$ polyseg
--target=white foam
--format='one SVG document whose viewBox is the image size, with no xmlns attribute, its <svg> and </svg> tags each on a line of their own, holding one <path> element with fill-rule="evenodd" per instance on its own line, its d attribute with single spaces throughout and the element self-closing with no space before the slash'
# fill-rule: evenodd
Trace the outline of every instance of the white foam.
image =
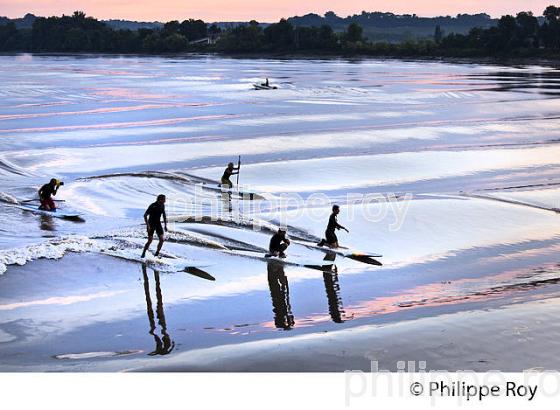
<svg viewBox="0 0 560 410">
<path fill-rule="evenodd" d="M 137 354 L 142 352 L 142 350 L 130 350 L 122 352 L 105 351 L 93 352 L 78 353 L 68 354 L 62 354 L 54 356 L 57 359 L 78 360 L 83 359 L 102 358 L 120 356 L 130 355 Z"/>
<path fill-rule="evenodd" d="M 2 202 L 14 204 L 19 204 L 19 201 L 12 195 L 4 192 L 0 192 L 0 202 Z"/>
<path fill-rule="evenodd" d="M 99 251 L 101 248 L 101 244 L 85 236 L 66 236 L 54 239 L 38 244 L 31 245 L 21 248 L 15 248 L 4 250 L 0 250 L 0 275 L 7 271 L 7 265 L 23 265 L 30 261 L 42 258 L 51 259 L 60 259 L 68 252 L 84 252 Z"/>
</svg>

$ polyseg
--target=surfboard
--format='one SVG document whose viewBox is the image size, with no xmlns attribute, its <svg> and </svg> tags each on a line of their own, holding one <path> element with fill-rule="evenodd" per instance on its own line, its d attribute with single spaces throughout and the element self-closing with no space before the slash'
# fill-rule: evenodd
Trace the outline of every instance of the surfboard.
<svg viewBox="0 0 560 410">
<path fill-rule="evenodd" d="M 215 281 L 215 277 L 212 276 L 212 275 L 205 271 L 196 267 L 186 267 L 184 271 L 193 275 L 207 280 L 214 281 Z"/>
<path fill-rule="evenodd" d="M 355 253 L 352 254 L 344 256 L 349 259 L 355 260 L 366 264 L 378 266 L 382 266 L 382 263 L 377 260 L 375 256 L 365 255 Z"/>
<path fill-rule="evenodd" d="M 326 246 L 321 247 L 315 244 L 307 242 L 301 241 L 294 241 L 294 242 L 302 245 L 308 248 L 312 249 L 316 249 L 321 251 L 325 253 L 334 253 L 341 256 L 346 257 L 354 256 L 359 257 L 357 256 L 364 257 L 382 257 L 383 255 L 377 253 L 371 252 L 363 252 L 352 250 L 349 248 L 341 246 L 337 248 L 330 248 Z"/>
<path fill-rule="evenodd" d="M 276 263 L 284 265 L 302 267 L 315 270 L 319 270 L 325 272 L 331 272 L 333 269 L 334 263 L 319 264 L 315 261 L 307 259 L 303 259 L 287 255 L 286 258 L 282 258 L 265 254 L 263 258 L 266 262 L 271 263 Z"/>
<path fill-rule="evenodd" d="M 19 208 L 26 211 L 31 212 L 42 215 L 46 215 L 57 218 L 68 219 L 77 219 L 81 218 L 81 214 L 79 212 L 64 208 L 60 210 L 60 208 L 55 211 L 50 211 L 39 209 L 37 205 L 31 205 L 23 204 L 21 205 L 13 205 Z"/>
<path fill-rule="evenodd" d="M 165 254 L 160 257 L 155 257 L 152 253 L 147 253 L 145 258 L 141 258 L 141 249 L 136 248 L 132 249 L 107 249 L 101 250 L 101 253 L 114 257 L 146 265 L 154 269 L 164 272 L 186 272 L 204 279 L 215 281 L 215 278 L 210 274 L 202 269 L 212 266 L 213 264 L 201 261 L 197 261 L 173 256 L 174 255 Z"/>
<path fill-rule="evenodd" d="M 340 247 L 335 249 L 325 246 L 320 248 L 318 245 L 300 241 L 293 241 L 310 249 L 318 250 L 326 254 L 325 260 L 334 260 L 334 258 L 328 256 L 331 255 L 337 255 L 371 265 L 381 266 L 382 264 L 374 258 L 379 258 L 383 255 L 375 253 L 368 253 L 364 252 L 354 251 L 348 248 Z"/>
<path fill-rule="evenodd" d="M 267 254 L 248 250 L 246 251 L 237 250 L 235 251 L 228 251 L 226 252 L 234 255 L 247 257 L 253 259 L 264 261 L 268 263 L 276 263 L 284 265 L 302 267 L 310 269 L 331 272 L 335 264 L 331 263 L 322 264 L 315 260 L 301 257 L 297 255 L 292 255 L 288 254 L 286 258 L 283 258 L 271 256 L 266 256 Z"/>
<path fill-rule="evenodd" d="M 208 184 L 200 184 L 201 187 L 205 189 L 210 190 L 221 193 L 235 195 L 242 199 L 253 200 L 261 200 L 266 199 L 262 195 L 257 193 L 241 189 L 239 191 L 235 188 L 227 188 L 219 186 L 216 186 Z"/>
</svg>

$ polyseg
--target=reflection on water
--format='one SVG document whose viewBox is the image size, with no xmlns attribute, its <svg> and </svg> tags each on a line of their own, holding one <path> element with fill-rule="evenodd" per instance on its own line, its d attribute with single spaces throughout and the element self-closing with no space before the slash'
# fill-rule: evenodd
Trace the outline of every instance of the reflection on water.
<svg viewBox="0 0 560 410">
<path fill-rule="evenodd" d="M 274 261 L 267 262 L 268 280 L 269 288 L 272 301 L 275 327 L 279 329 L 290 330 L 295 326 L 295 321 L 290 302 L 289 283 L 282 264 Z M 337 268 L 330 265 L 326 265 L 322 267 L 323 273 L 323 277 L 327 299 L 329 312 L 331 318 L 334 323 L 342 323 L 350 318 L 346 316 L 340 292 L 340 287 Z"/>
<path fill-rule="evenodd" d="M 56 225 L 53 217 L 49 215 L 45 215 L 41 214 L 40 217 L 39 222 L 39 226 L 40 230 L 44 231 L 48 231 L 51 232 L 56 231 Z"/>
<path fill-rule="evenodd" d="M 285 274 L 283 265 L 272 261 L 267 262 L 268 280 L 269 287 L 272 300 L 275 326 L 280 329 L 291 330 L 295 324 L 294 316 L 291 309 L 288 280 Z"/>
<path fill-rule="evenodd" d="M 482 74 L 475 74 L 467 76 L 476 80 L 482 78 L 486 81 L 495 83 L 495 87 L 485 89 L 488 90 L 503 92 L 515 92 L 538 93 L 543 95 L 556 96 L 560 95 L 557 90 L 560 89 L 560 80 L 556 71 L 529 71 L 519 70 L 517 71 L 499 71 Z"/>
<path fill-rule="evenodd" d="M 338 276 L 338 270 L 335 265 L 330 272 L 326 268 L 323 272 L 323 276 L 328 303 L 329 312 L 333 322 L 337 323 L 341 323 L 348 319 L 345 315 L 342 299 L 340 295 L 340 288 Z"/>
<path fill-rule="evenodd" d="M 175 348 L 175 342 L 171 338 L 167 331 L 167 326 L 164 313 L 163 300 L 161 289 L 159 272 L 153 269 L 156 291 L 156 296 L 157 300 L 156 311 L 158 321 L 161 331 L 161 337 L 156 332 L 156 325 L 150 292 L 150 288 L 146 265 L 142 265 L 143 276 L 148 318 L 149 319 L 150 327 L 149 333 L 154 337 L 155 343 L 155 350 L 148 354 L 151 356 L 160 355 L 167 355 Z"/>
<path fill-rule="evenodd" d="M 528 298 L 556 290 L 559 218 L 551 212 L 519 205 L 528 204 L 557 208 L 558 192 L 541 193 L 541 188 L 558 183 L 560 144 L 558 102 L 551 97 L 560 87 L 560 72 L 542 67 L 514 67 L 373 60 L 282 61 L 209 58 L 135 58 L 33 57 L 22 62 L 0 56 L 0 135 L 0 191 L 17 198 L 30 198 L 48 174 L 68 180 L 62 193 L 67 204 L 83 213 L 87 222 L 82 225 L 47 216 L 23 216 L 19 209 L 1 203 L 0 256 L 11 265 L 44 257 L 58 257 L 69 250 L 90 249 L 83 240 L 35 246 L 39 237 L 77 235 L 90 238 L 94 248 L 122 237 L 131 245 L 146 206 L 159 192 L 168 195 L 170 217 L 199 216 L 206 218 L 195 225 L 179 224 L 167 251 L 186 259 L 198 251 L 213 264 L 216 286 L 181 273 L 167 278 L 166 303 L 198 314 L 176 320 L 197 319 L 190 323 L 189 345 L 194 348 L 265 337 L 282 337 L 392 320 L 460 309 L 468 303 Z M 318 191 L 345 205 L 351 234 L 343 238 L 347 247 L 384 254 L 382 273 L 371 275 L 372 266 L 341 257 L 334 272 L 313 263 L 310 269 L 287 267 L 293 297 L 306 295 L 296 302 L 297 329 L 290 333 L 275 331 L 295 329 L 288 280 L 282 264 L 268 263 L 266 284 L 262 262 L 242 257 L 244 250 L 260 250 L 267 242 L 262 233 L 252 232 L 248 218 L 237 224 L 238 199 L 228 196 L 211 190 L 197 192 L 196 182 L 219 179 L 225 163 L 238 155 L 243 155 L 242 185 L 270 195 L 243 208 L 239 215 L 261 217 L 260 225 L 285 219 L 303 237 L 319 236 L 325 227 L 312 214 L 322 209 L 309 201 L 304 207 L 280 206 L 276 196 L 292 191 L 306 197 Z M 182 342 L 180 333 L 168 334 L 159 273 L 142 269 L 149 328 L 150 356 L 166 355 Z M 50 285 L 48 291 L 38 288 L 37 281 L 11 271 L 0 277 L 15 282 L 12 288 L 0 287 L 9 298 L 51 304 L 60 302 L 64 282 L 48 271 L 51 262 L 41 261 L 41 280 Z M 143 298 L 117 294 L 109 305 L 92 300 L 88 310 L 75 309 L 62 317 L 67 327 L 114 316 L 114 306 L 136 313 Z M 348 198 L 377 192 L 414 193 L 414 200 L 400 213 L 390 205 L 372 203 L 360 208 Z M 98 275 L 71 276 L 70 287 L 82 299 L 93 281 L 114 287 L 114 261 L 102 259 Z M 1 320 L 37 323 L 42 310 L 10 303 Z M 255 93 L 250 84 L 262 75 L 261 69 L 283 82 L 277 93 Z M 455 195 L 459 193 L 482 193 L 485 188 L 496 198 L 517 201 L 517 204 Z M 537 278 L 514 275 L 549 264 L 554 267 Z M 308 260 L 323 264 L 321 253 L 293 245 Z M 187 272 L 208 280 L 215 279 L 193 265 Z M 204 222 L 221 209 L 226 212 L 215 226 Z M 529 186 L 540 189 L 520 193 L 509 188 Z M 383 220 L 371 221 L 380 210 L 388 212 Z M 76 274 L 74 264 L 59 275 Z M 93 345 L 88 354 L 106 352 Z M 202 332 L 210 325 L 221 332 Z M 272 300 L 273 322 L 270 316 L 269 294 Z M 21 270 L 34 272 L 34 263 Z"/>
</svg>

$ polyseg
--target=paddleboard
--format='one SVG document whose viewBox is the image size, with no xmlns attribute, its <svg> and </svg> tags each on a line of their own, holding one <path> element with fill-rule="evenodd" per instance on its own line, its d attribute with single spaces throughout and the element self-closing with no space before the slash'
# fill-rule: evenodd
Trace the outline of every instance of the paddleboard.
<svg viewBox="0 0 560 410">
<path fill-rule="evenodd" d="M 31 205 L 24 204 L 20 205 L 14 205 L 21 209 L 26 211 L 31 212 L 42 215 L 47 215 L 53 217 L 65 219 L 77 219 L 81 217 L 81 213 L 68 209 L 60 209 L 60 208 L 55 211 L 50 211 L 39 209 L 37 205 Z"/>
</svg>

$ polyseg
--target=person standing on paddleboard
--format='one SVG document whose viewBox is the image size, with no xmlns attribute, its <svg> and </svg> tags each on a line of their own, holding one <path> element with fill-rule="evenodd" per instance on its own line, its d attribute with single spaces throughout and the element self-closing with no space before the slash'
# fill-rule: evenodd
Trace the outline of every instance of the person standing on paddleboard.
<svg viewBox="0 0 560 410">
<path fill-rule="evenodd" d="M 144 247 L 141 257 L 144 258 L 147 251 L 152 243 L 154 232 L 158 234 L 159 241 L 155 255 L 158 256 L 164 242 L 164 230 L 161 223 L 161 218 L 163 215 L 163 219 L 165 228 L 165 232 L 167 232 L 167 220 L 165 210 L 166 195 L 161 194 L 157 196 L 157 200 L 148 207 L 144 214 L 144 218 L 147 228 L 148 240 Z"/>
<path fill-rule="evenodd" d="M 44 185 L 39 189 L 38 193 L 40 200 L 40 205 L 39 209 L 49 211 L 56 211 L 56 206 L 51 196 L 55 196 L 60 186 L 64 185 L 64 182 L 53 178 L 50 182 Z"/>
<path fill-rule="evenodd" d="M 236 168 L 232 162 L 230 162 L 225 170 L 223 175 L 221 179 L 221 186 L 224 187 L 228 187 L 229 189 L 233 189 L 233 184 L 230 178 L 233 175 L 235 175 L 239 173 L 239 166 L 237 167 Z"/>
<path fill-rule="evenodd" d="M 332 209 L 332 213 L 329 218 L 329 221 L 325 233 L 325 239 L 323 239 L 317 245 L 321 247 L 325 245 L 331 248 L 338 248 L 339 246 L 337 237 L 335 231 L 342 229 L 349 233 L 348 229 L 338 223 L 337 216 L 340 212 L 340 207 L 337 205 L 333 205 Z"/>
<path fill-rule="evenodd" d="M 286 256 L 285 252 L 287 248 L 290 244 L 290 240 L 286 236 L 286 230 L 283 228 L 279 228 L 278 232 L 272 236 L 269 245 L 269 252 L 268 257 L 274 256 L 276 257 L 285 258 Z"/>
</svg>

